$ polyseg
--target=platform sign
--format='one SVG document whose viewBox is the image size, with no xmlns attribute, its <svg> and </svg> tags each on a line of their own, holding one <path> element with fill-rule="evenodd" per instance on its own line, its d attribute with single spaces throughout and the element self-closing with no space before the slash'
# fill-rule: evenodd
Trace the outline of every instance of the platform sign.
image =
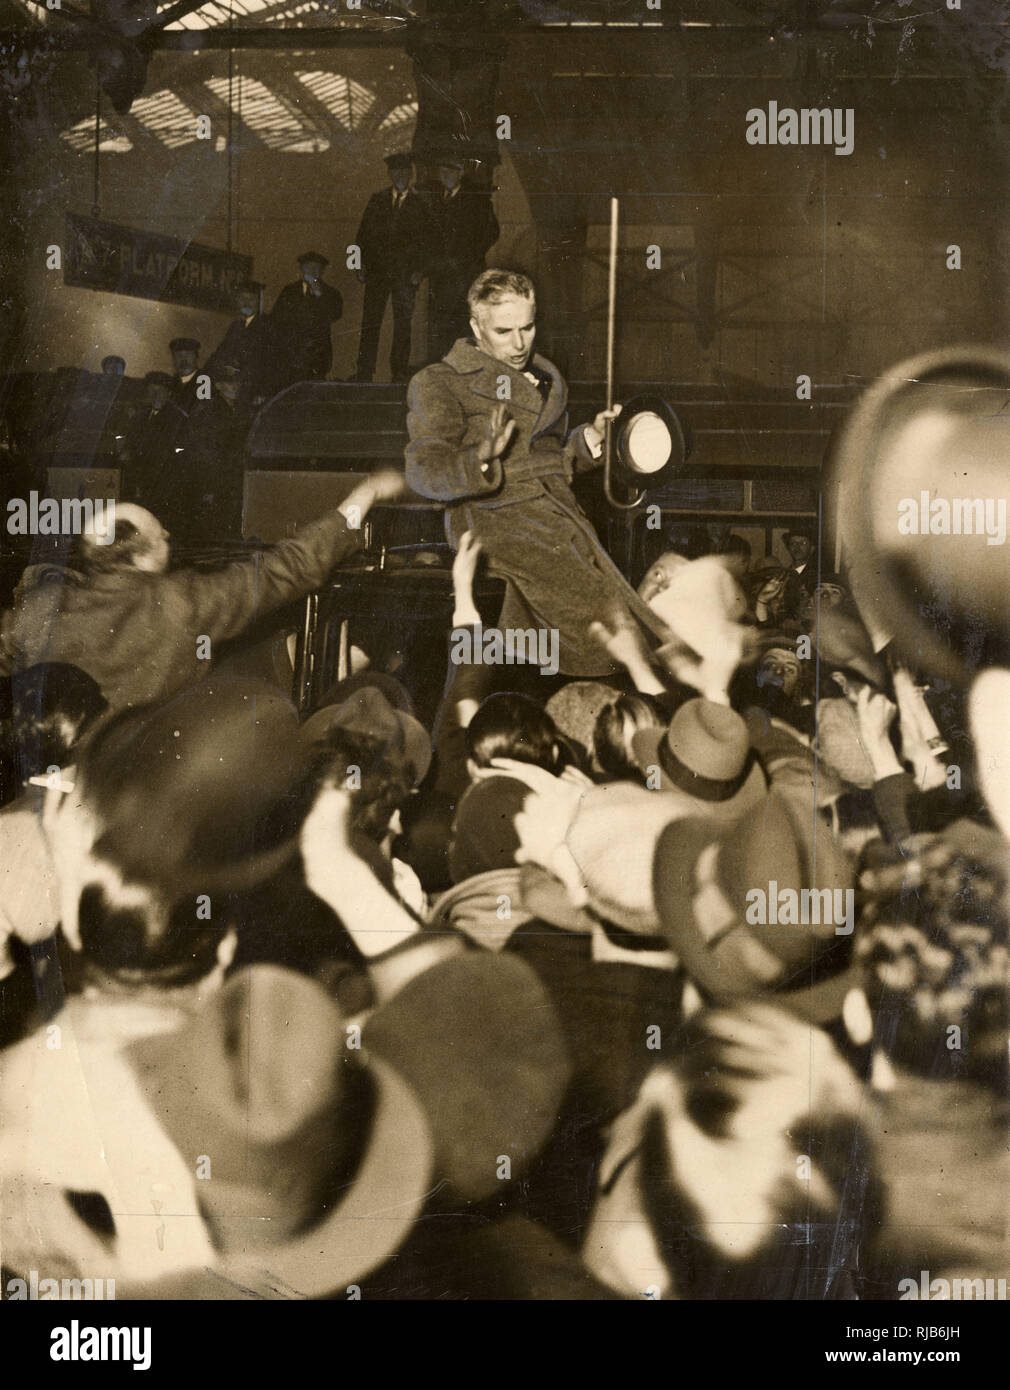
<svg viewBox="0 0 1010 1390">
<path fill-rule="evenodd" d="M 68 212 L 64 272 L 65 284 L 147 299 L 164 301 L 217 312 L 234 312 L 235 285 L 251 276 L 253 258 L 156 233 L 140 231 L 81 215 Z"/>
</svg>

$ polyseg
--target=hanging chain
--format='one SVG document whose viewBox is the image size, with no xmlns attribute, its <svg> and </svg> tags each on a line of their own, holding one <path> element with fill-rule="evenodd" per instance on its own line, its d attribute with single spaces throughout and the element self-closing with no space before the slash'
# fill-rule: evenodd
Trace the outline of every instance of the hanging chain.
<svg viewBox="0 0 1010 1390">
<path fill-rule="evenodd" d="M 227 213 L 226 250 L 231 252 L 233 245 L 232 233 L 233 219 L 233 142 L 234 120 L 234 50 L 230 43 L 228 51 L 228 104 L 226 174 L 227 186 Z M 228 22 L 230 39 L 234 18 L 233 7 L 229 4 L 229 17 Z"/>
<path fill-rule="evenodd" d="M 96 76 L 96 101 L 94 137 L 93 172 L 93 195 L 92 216 L 96 218 L 100 215 L 100 149 L 101 127 L 101 85 Z"/>
</svg>

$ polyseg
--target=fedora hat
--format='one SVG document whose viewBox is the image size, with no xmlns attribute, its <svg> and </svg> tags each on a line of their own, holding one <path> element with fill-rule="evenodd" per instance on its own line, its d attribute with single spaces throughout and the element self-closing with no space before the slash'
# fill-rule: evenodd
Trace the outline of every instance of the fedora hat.
<svg viewBox="0 0 1010 1390">
<path fill-rule="evenodd" d="M 196 1196 L 218 1258 L 209 1270 L 193 1270 L 196 1286 L 217 1284 L 257 1298 L 320 1297 L 360 1278 L 398 1249 L 424 1204 L 431 1185 L 433 1142 L 423 1108 L 403 1078 L 383 1060 L 348 1049 L 343 1016 L 324 989 L 310 978 L 278 967 L 259 965 L 238 973 L 180 1031 L 135 1042 L 125 1051 L 146 1101 L 191 1170 L 205 1154 L 212 1165 L 209 1180 L 195 1182 Z M 206 1296 L 235 1297 L 220 1290 Z"/>
<path fill-rule="evenodd" d="M 1004 407 L 1010 387 L 1010 356 L 998 350 L 957 346 L 905 360 L 884 374 L 860 399 L 845 424 L 831 466 L 831 486 L 843 556 L 853 593 L 869 630 L 890 638 L 905 659 L 964 688 L 971 682 L 980 637 L 991 660 L 1008 661 L 1007 596 L 1010 591 L 1010 549 L 1006 542 L 1006 480 L 1010 449 Z M 1003 515 L 1002 536 L 993 524 Z"/>
<path fill-rule="evenodd" d="M 846 993 L 858 983 L 858 972 L 852 964 L 851 935 L 836 933 L 837 894 L 852 889 L 852 868 L 812 806 L 802 817 L 785 796 L 772 791 L 755 812 L 733 827 L 698 817 L 671 825 L 660 838 L 654 861 L 653 883 L 658 915 L 672 947 L 692 979 L 715 1003 L 724 1004 L 759 994 L 768 994 L 803 1017 L 819 1024 L 840 1016 Z M 786 911 L 783 894 L 794 895 L 795 907 Z M 846 913 L 855 898 L 840 900 Z M 807 912 L 802 909 L 804 892 L 809 893 Z M 804 923 L 804 914 L 819 920 Z M 827 907 L 821 893 L 831 894 Z"/>
<path fill-rule="evenodd" d="M 322 741 L 332 728 L 341 728 L 375 737 L 383 743 L 386 752 L 395 760 L 409 766 L 416 787 L 423 781 L 431 764 L 432 750 L 430 737 L 422 724 L 409 713 L 394 706 L 378 686 L 367 682 L 361 682 L 340 703 L 327 705 L 310 716 L 300 728 L 302 742 L 309 745 Z"/>
<path fill-rule="evenodd" d="M 633 735 L 632 746 L 637 764 L 646 776 L 659 774 L 659 790 L 678 796 L 682 814 L 704 813 L 722 820 L 733 820 L 762 801 L 768 783 L 752 749 L 746 723 L 732 708 L 698 697 L 681 704 L 667 729 L 644 729 Z"/>
<path fill-rule="evenodd" d="M 240 891 L 264 881 L 298 853 L 298 831 L 311 802 L 306 753 L 298 738 L 297 710 L 265 682 L 216 674 L 160 704 L 121 714 L 102 729 L 86 747 L 78 765 L 83 799 L 100 826 L 93 853 L 115 865 L 126 880 L 159 888 L 175 902 L 191 892 Z"/>
<path fill-rule="evenodd" d="M 434 1146 L 436 1177 L 450 1182 L 454 1196 L 479 1202 L 501 1193 L 496 1156 L 510 1155 L 513 1173 L 527 1166 L 552 1134 L 572 1070 L 564 1033 L 548 991 L 532 967 L 510 953 L 475 950 L 459 955 L 414 977 L 367 1020 L 361 1038 L 370 1058 L 382 1059 L 407 1081 L 426 1112 Z"/>
<path fill-rule="evenodd" d="M 529 787 L 517 778 L 501 775 L 480 779 L 470 784 L 460 798 L 452 825 L 448 854 L 448 866 L 453 883 L 457 884 L 478 874 L 514 866 L 520 841 L 514 825 L 515 817 L 522 809 L 529 794 Z"/>
</svg>

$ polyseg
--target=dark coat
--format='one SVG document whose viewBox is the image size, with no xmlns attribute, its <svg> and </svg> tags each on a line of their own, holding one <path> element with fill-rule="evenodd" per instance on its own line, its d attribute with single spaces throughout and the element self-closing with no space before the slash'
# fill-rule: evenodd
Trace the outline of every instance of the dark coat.
<svg viewBox="0 0 1010 1390">
<path fill-rule="evenodd" d="M 483 268 L 486 253 L 499 237 L 500 227 L 494 212 L 490 194 L 463 186 L 457 195 L 436 201 L 437 237 L 435 252 L 437 265 L 444 273 L 470 280 Z"/>
<path fill-rule="evenodd" d="M 362 269 L 366 276 L 403 280 L 425 270 L 431 253 L 434 227 L 433 220 L 420 195 L 410 188 L 397 210 L 393 209 L 393 187 L 388 187 L 371 195 L 363 213 L 356 239 L 362 254 Z"/>
<path fill-rule="evenodd" d="M 127 435 L 125 452 L 126 472 L 124 492 L 126 499 L 140 502 L 161 518 L 156 499 L 170 486 L 177 462 L 177 450 L 182 448 L 188 422 L 187 417 L 170 398 L 160 410 L 148 409 L 136 417 Z"/>
<path fill-rule="evenodd" d="M 506 598 L 497 624 L 502 628 L 546 627 L 559 629 L 560 670 L 567 675 L 589 677 L 612 673 L 614 664 L 587 632 L 590 621 L 603 617 L 614 600 L 628 609 L 652 631 L 661 631 L 654 614 L 638 597 L 602 547 L 589 520 L 580 509 L 569 485 L 574 472 L 589 471 L 601 461 L 593 458 L 581 428 L 568 432 L 567 386 L 553 363 L 536 355 L 532 363 L 551 380 L 547 401 L 525 376 L 461 338 L 442 361 L 424 369 L 412 379 L 408 392 L 407 482 L 417 494 L 447 504 L 445 522 L 447 538 L 456 547 L 463 531 L 472 530 L 488 558 L 490 572 L 507 580 Z M 475 455 L 499 396 L 499 379 L 509 379 L 509 409 L 518 426 L 503 458 L 494 461 L 485 476 Z"/>
<path fill-rule="evenodd" d="M 183 415 L 188 416 L 198 402 L 198 391 L 202 377 L 206 376 L 206 369 L 199 366 L 188 381 L 184 382 L 181 378 L 177 378 L 170 389 L 169 400 Z"/>
<path fill-rule="evenodd" d="M 208 359 L 205 370 L 211 373 L 224 366 L 235 366 L 241 371 L 243 395 L 250 400 L 266 397 L 273 393 L 273 384 L 277 376 L 276 350 L 270 318 L 258 313 L 248 322 L 240 316 L 232 320 L 221 342 Z"/>
<path fill-rule="evenodd" d="M 0 676 L 43 662 L 68 662 L 94 677 L 110 706 L 109 713 L 163 699 L 207 673 L 208 662 L 197 657 L 197 638 L 208 635 L 213 647 L 240 634 L 257 618 L 318 588 L 334 567 L 359 549 L 361 531 L 349 530 L 342 514 L 334 510 L 304 529 L 297 538 L 211 573 L 185 567 L 167 574 L 152 574 L 129 568 L 77 582 L 70 571 L 38 566 L 25 572 L 11 608 L 0 621 Z"/>
<path fill-rule="evenodd" d="M 343 297 L 334 286 L 320 282 L 321 294 L 317 297 L 303 290 L 303 281 L 299 280 L 286 285 L 279 294 L 272 311 L 270 321 L 278 351 L 284 361 L 284 374 L 288 382 L 325 378 L 332 364 L 331 324 L 341 318 L 343 310 Z"/>
<path fill-rule="evenodd" d="M 787 571 L 782 604 L 782 616 L 788 619 L 801 620 L 806 616 L 805 607 L 817 586 L 818 567 L 816 554 L 812 553 L 805 566 L 801 575 L 795 566 L 791 566 Z"/>
<path fill-rule="evenodd" d="M 241 538 L 241 518 L 244 480 L 245 444 L 250 422 L 249 413 L 242 404 L 231 405 L 221 396 L 216 395 L 209 400 L 198 402 L 191 414 L 182 437 L 182 451 L 177 454 L 168 479 L 164 479 L 153 510 L 178 543 L 210 545 Z"/>
</svg>

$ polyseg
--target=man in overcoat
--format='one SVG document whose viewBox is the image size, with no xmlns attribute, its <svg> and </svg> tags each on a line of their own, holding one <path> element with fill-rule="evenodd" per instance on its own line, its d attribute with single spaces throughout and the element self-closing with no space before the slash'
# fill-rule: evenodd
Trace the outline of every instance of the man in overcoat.
<svg viewBox="0 0 1010 1390">
<path fill-rule="evenodd" d="M 133 503 L 116 505 L 114 541 L 105 545 L 92 534 L 81 535 L 73 567 L 31 566 L 22 575 L 11 608 L 0 616 L 0 678 L 46 660 L 77 666 L 94 679 L 108 704 L 103 721 L 119 711 L 164 699 L 204 676 L 220 645 L 240 635 L 263 615 L 300 599 L 322 585 L 333 568 L 361 550 L 361 523 L 373 503 L 395 497 L 402 488 L 402 475 L 383 469 L 360 483 L 338 507 L 302 528 L 298 536 L 212 571 L 185 566 L 169 571 L 169 537 L 156 517 Z"/>
<path fill-rule="evenodd" d="M 409 185 L 413 158 L 406 152 L 385 157 L 391 185 L 371 195 L 364 211 L 357 235 L 362 261 L 359 278 L 365 286 L 359 351 L 354 381 L 371 382 L 375 370 L 381 329 L 387 301 L 392 298 L 393 326 L 390 366 L 392 381 L 407 381 L 411 349 L 411 327 L 417 288 L 426 270 L 435 224 L 419 193 Z"/>
<path fill-rule="evenodd" d="M 430 292 L 428 337 L 430 357 L 441 356 L 449 350 L 460 333 L 465 333 L 468 314 L 467 296 L 468 288 L 484 267 L 485 256 L 501 235 L 489 190 L 469 185 L 461 162 L 449 158 L 439 168 L 440 190 L 434 194 L 435 242 L 428 267 Z"/>
<path fill-rule="evenodd" d="M 205 369 L 213 378 L 220 369 L 227 367 L 238 368 L 241 376 L 243 405 L 256 406 L 272 394 L 277 376 L 277 354 L 270 319 L 262 310 L 262 283 L 245 279 L 236 289 L 236 316 L 229 325 L 224 337 L 206 361 Z"/>
<path fill-rule="evenodd" d="M 332 364 L 331 325 L 342 317 L 343 301 L 340 291 L 322 279 L 329 260 L 319 252 L 309 251 L 299 256 L 300 279 L 284 286 L 277 297 L 270 318 L 270 328 L 278 355 L 278 375 L 281 386 L 303 381 L 326 379 Z"/>
<path fill-rule="evenodd" d="M 542 627 L 559 631 L 559 671 L 574 678 L 611 674 L 615 665 L 589 633 L 590 622 L 608 617 L 615 603 L 655 633 L 662 627 L 607 554 L 570 488 L 571 478 L 600 464 L 606 419 L 617 416 L 619 405 L 569 433 L 566 384 L 554 364 L 532 352 L 535 329 L 535 291 L 527 276 L 490 269 L 476 277 L 469 294 L 473 340 L 458 339 L 445 358 L 413 376 L 408 393 L 407 483 L 419 495 L 446 503 L 445 530 L 454 548 L 468 529 L 488 557 L 490 572 L 508 581 L 499 629 Z"/>
</svg>

